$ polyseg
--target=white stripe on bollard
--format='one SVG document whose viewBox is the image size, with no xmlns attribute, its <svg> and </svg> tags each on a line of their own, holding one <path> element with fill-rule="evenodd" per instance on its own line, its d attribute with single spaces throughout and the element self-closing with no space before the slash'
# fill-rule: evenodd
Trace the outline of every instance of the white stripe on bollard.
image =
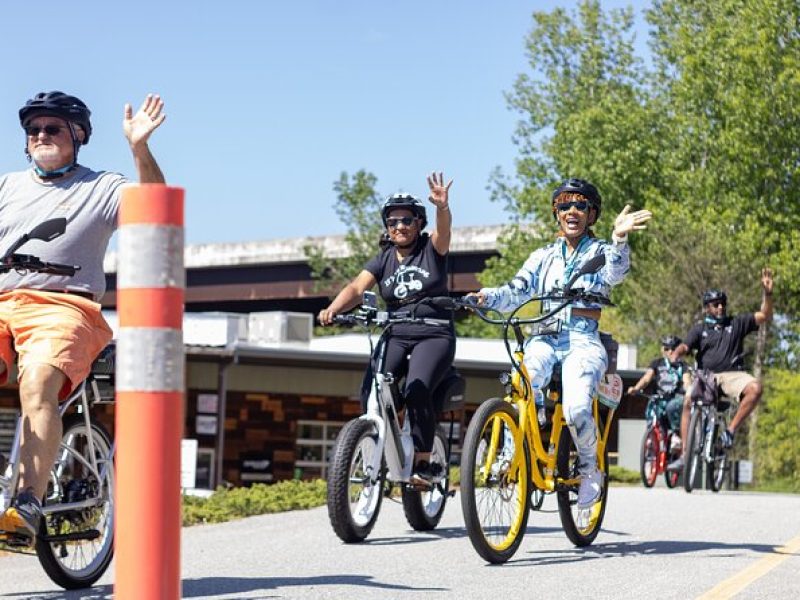
<svg viewBox="0 0 800 600">
<path fill-rule="evenodd" d="M 184 391 L 185 381 L 185 364 L 183 352 L 183 331 L 169 328 L 155 328 L 121 327 L 116 351 L 117 369 L 116 389 L 121 392 L 142 391 Z"/>
<path fill-rule="evenodd" d="M 119 255 L 136 259 L 119 262 L 117 288 L 185 288 L 185 271 L 182 258 L 184 250 L 184 231 L 181 227 L 147 224 L 129 224 L 119 229 Z M 176 255 L 181 257 L 180 261 L 175 259 Z"/>
</svg>

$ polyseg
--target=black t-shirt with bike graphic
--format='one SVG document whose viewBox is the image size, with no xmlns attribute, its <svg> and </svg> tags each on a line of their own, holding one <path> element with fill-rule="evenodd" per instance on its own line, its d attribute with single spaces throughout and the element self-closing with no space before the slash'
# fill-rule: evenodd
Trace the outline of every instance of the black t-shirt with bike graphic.
<svg viewBox="0 0 800 600">
<path fill-rule="evenodd" d="M 379 292 L 391 312 L 414 308 L 423 298 L 447 295 L 447 254 L 441 255 L 436 251 L 428 234 L 423 234 L 419 239 L 412 253 L 400 260 L 394 246 L 389 246 L 368 262 L 364 269 L 373 275 L 378 282 Z M 426 304 L 419 304 L 415 316 L 448 320 L 452 317 L 450 311 Z"/>
</svg>

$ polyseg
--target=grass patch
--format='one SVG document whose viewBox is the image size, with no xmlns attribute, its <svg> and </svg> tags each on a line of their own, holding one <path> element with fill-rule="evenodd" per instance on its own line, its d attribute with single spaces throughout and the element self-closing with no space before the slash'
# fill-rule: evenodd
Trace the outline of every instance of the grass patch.
<svg viewBox="0 0 800 600">
<path fill-rule="evenodd" d="M 614 465 L 609 465 L 609 480 L 612 482 L 626 484 L 639 484 L 641 481 L 640 472 Z"/>
</svg>

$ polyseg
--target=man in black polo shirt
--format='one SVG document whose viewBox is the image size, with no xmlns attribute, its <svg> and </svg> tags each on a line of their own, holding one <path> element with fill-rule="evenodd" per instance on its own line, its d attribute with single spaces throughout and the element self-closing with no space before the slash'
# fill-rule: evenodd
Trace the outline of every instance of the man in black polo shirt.
<svg viewBox="0 0 800 600">
<path fill-rule="evenodd" d="M 690 330 L 685 341 L 673 351 L 671 360 L 676 361 L 690 351 L 696 351 L 697 369 L 707 369 L 713 372 L 723 395 L 739 401 L 739 406 L 728 428 L 722 435 L 722 440 L 726 447 L 731 447 L 737 428 L 755 408 L 762 395 L 762 383 L 744 370 L 743 357 L 743 343 L 745 336 L 757 330 L 760 325 L 771 321 L 773 310 L 772 300 L 773 282 L 771 268 L 763 268 L 761 277 L 763 292 L 761 307 L 757 313 L 744 313 L 731 317 L 726 314 L 727 295 L 719 290 L 709 290 L 703 294 L 703 305 L 706 314 L 704 320 L 695 324 Z M 687 393 L 684 402 L 681 423 L 681 436 L 685 441 L 688 432 L 691 404 L 691 393 Z M 682 469 L 684 461 L 683 456 L 669 465 L 670 469 Z"/>
</svg>

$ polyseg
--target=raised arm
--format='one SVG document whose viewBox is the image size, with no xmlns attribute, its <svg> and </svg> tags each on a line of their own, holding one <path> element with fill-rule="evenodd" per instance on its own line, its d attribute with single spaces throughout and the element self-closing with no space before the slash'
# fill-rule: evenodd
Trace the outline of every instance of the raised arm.
<svg viewBox="0 0 800 600">
<path fill-rule="evenodd" d="M 771 321 L 773 314 L 773 304 L 772 300 L 773 284 L 772 271 L 768 268 L 762 268 L 761 283 L 763 291 L 762 298 L 762 302 L 760 310 L 754 314 L 756 323 L 760 325 L 767 322 Z"/>
<path fill-rule="evenodd" d="M 453 182 L 452 178 L 445 186 L 442 171 L 438 175 L 434 172 L 426 178 L 430 190 L 429 201 L 436 206 L 435 228 L 431 236 L 431 241 L 435 249 L 439 255 L 444 255 L 449 251 L 451 236 L 451 226 L 452 222 L 451 213 L 449 207 L 449 190 Z"/>
<path fill-rule="evenodd" d="M 162 124 L 166 117 L 163 111 L 164 103 L 158 95 L 148 94 L 135 115 L 130 104 L 126 104 L 124 109 L 123 128 L 126 138 L 129 143 L 140 183 L 165 183 L 165 178 L 150 150 L 147 143 L 152 132 Z"/>
</svg>

